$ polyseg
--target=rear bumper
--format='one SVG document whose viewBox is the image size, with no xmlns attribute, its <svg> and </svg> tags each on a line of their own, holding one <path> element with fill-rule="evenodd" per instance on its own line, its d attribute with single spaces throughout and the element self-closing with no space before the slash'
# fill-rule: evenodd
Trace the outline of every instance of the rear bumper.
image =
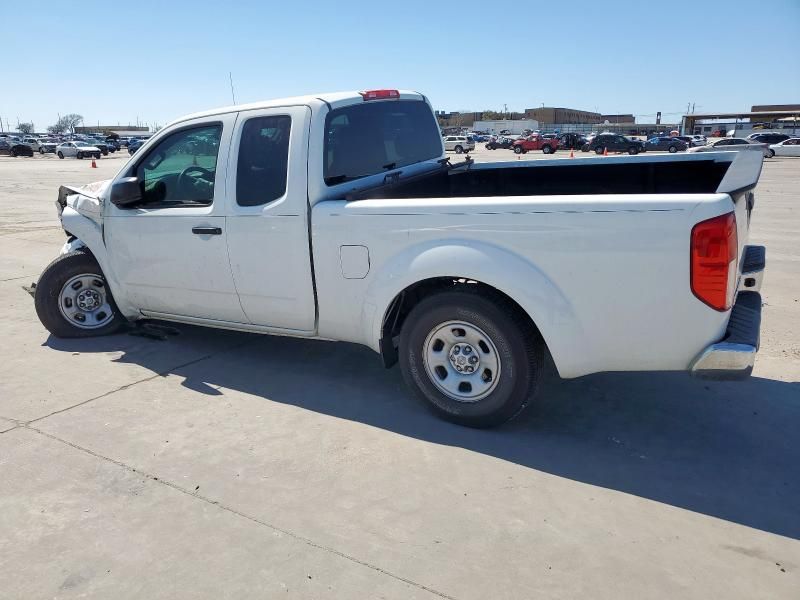
<svg viewBox="0 0 800 600">
<path fill-rule="evenodd" d="M 759 292 L 739 292 L 732 311 L 725 336 L 722 340 L 707 347 L 693 362 L 690 369 L 692 375 L 703 378 L 723 380 L 731 380 L 744 379 L 751 374 L 760 340 L 761 306 L 762 302 Z"/>
<path fill-rule="evenodd" d="M 759 293 L 765 268 L 765 248 L 761 246 L 749 246 L 745 249 L 738 295 L 732 310 L 725 335 L 722 340 L 707 347 L 695 359 L 690 368 L 692 375 L 707 379 L 730 380 L 744 379 L 751 374 L 757 352 L 759 348 L 762 301 Z"/>
</svg>

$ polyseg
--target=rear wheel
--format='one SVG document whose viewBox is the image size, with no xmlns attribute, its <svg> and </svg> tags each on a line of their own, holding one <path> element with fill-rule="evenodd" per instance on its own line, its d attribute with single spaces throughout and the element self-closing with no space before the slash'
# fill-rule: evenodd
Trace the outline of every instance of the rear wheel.
<svg viewBox="0 0 800 600">
<path fill-rule="evenodd" d="M 628 153 L 631 155 L 636 155 L 639 153 L 639 149 L 637 147 L 633 146 L 628 149 Z"/>
<path fill-rule="evenodd" d="M 514 149 L 515 154 L 522 154 L 523 152 L 523 150 L 521 146 L 515 146 Z"/>
<path fill-rule="evenodd" d="M 76 156 L 77 159 L 82 159 L 84 158 L 84 154 L 82 152 L 78 152 Z"/>
<path fill-rule="evenodd" d="M 670 145 L 668 149 L 669 153 L 676 153 L 677 151 L 677 147 L 673 145 Z"/>
<path fill-rule="evenodd" d="M 100 268 L 94 257 L 85 248 L 60 256 L 47 266 L 37 282 L 35 294 L 35 307 L 38 317 L 47 330 L 55 336 L 64 338 L 97 336 L 113 333 L 123 324 L 124 318 L 120 315 Z"/>
<path fill-rule="evenodd" d="M 455 147 L 454 150 L 456 154 L 460 154 L 464 151 L 462 146 L 459 145 Z"/>
<path fill-rule="evenodd" d="M 10 156 L 13 157 L 17 157 L 17 150 L 12 148 L 10 152 Z"/>
<path fill-rule="evenodd" d="M 768 149 L 767 153 L 767 157 L 771 158 L 775 156 L 775 151 L 772 149 Z"/>
<path fill-rule="evenodd" d="M 101 157 L 101 153 L 99 152 L 94 154 L 94 158 L 98 159 L 98 161 Z"/>
<path fill-rule="evenodd" d="M 64 159 L 64 156 L 62 152 L 58 150 L 57 155 L 59 159 Z"/>
<path fill-rule="evenodd" d="M 503 423 L 515 417 L 528 405 L 538 383 L 543 366 L 544 344 L 536 331 L 518 313 L 515 307 L 502 300 L 491 299 L 473 291 L 450 291 L 428 297 L 414 307 L 402 329 L 400 341 L 401 370 L 405 381 L 432 410 L 444 419 L 469 427 L 489 427 Z"/>
<path fill-rule="evenodd" d="M 44 155 L 45 153 L 45 152 L 44 148 L 40 147 L 39 150 L 40 154 Z"/>
<path fill-rule="evenodd" d="M 548 145 L 544 145 L 546 146 L 543 146 L 542 151 L 544 154 L 551 154 L 553 151 L 552 147 Z"/>
<path fill-rule="evenodd" d="M 599 146 L 595 148 L 595 150 L 596 154 L 600 155 L 604 153 L 604 148 Z"/>
</svg>

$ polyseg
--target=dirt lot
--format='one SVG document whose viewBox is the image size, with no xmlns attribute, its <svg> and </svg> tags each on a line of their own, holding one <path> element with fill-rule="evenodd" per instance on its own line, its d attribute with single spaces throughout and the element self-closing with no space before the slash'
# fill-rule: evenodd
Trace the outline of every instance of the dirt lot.
<svg viewBox="0 0 800 600">
<path fill-rule="evenodd" d="M 93 170 L 89 162 L 38 156 L 33 159 L 0 158 L 0 298 L 5 307 L 0 364 L 0 592 L 2 599 L 75 598 L 455 598 L 459 599 L 544 598 L 797 598 L 800 582 L 800 276 L 800 158 L 766 160 L 752 222 L 752 239 L 768 248 L 762 345 L 753 377 L 744 383 L 707 383 L 677 374 L 605 374 L 546 384 L 539 404 L 514 423 L 493 431 L 472 431 L 437 421 L 404 390 L 398 370 L 385 371 L 371 351 L 351 345 L 264 337 L 181 326 L 179 335 L 163 342 L 124 334 L 81 341 L 54 340 L 40 325 L 24 288 L 57 253 L 64 240 L 53 205 L 59 183 L 84 183 L 113 176 L 126 157 L 103 158 Z M 479 149 L 476 160 L 517 159 L 511 152 Z"/>
</svg>

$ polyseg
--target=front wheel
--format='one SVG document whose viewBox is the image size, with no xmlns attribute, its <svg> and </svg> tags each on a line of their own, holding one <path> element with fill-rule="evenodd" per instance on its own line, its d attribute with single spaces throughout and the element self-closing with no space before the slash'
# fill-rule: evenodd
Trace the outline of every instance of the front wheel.
<svg viewBox="0 0 800 600">
<path fill-rule="evenodd" d="M 110 334 L 119 329 L 125 320 L 119 312 L 99 266 L 94 257 L 85 248 L 59 256 L 47 266 L 37 282 L 35 294 L 35 308 L 40 321 L 50 333 L 57 337 L 64 338 L 86 337 Z"/>
<path fill-rule="evenodd" d="M 454 150 L 456 154 L 459 154 L 463 153 L 463 147 L 459 145 L 455 147 Z"/>
<path fill-rule="evenodd" d="M 544 145 L 546 146 L 543 146 L 542 150 L 544 154 L 550 154 L 554 151 L 553 150 L 549 145 Z"/>
<path fill-rule="evenodd" d="M 514 149 L 515 154 L 522 154 L 523 152 L 523 150 L 521 146 L 515 146 Z"/>
<path fill-rule="evenodd" d="M 631 147 L 628 149 L 628 153 L 631 155 L 636 155 L 639 153 L 639 149 L 636 147 Z"/>
<path fill-rule="evenodd" d="M 668 148 L 669 153 L 676 153 L 677 151 L 677 147 L 673 145 Z"/>
<path fill-rule="evenodd" d="M 772 149 L 768 149 L 767 153 L 767 157 L 771 158 L 775 156 L 775 151 Z"/>
<path fill-rule="evenodd" d="M 59 159 L 64 159 L 64 156 L 62 152 L 60 151 L 58 151 L 57 155 Z"/>
<path fill-rule="evenodd" d="M 13 148 L 10 152 L 10 156 L 16 158 L 18 155 L 17 151 L 14 149 Z"/>
<path fill-rule="evenodd" d="M 530 403 L 543 368 L 544 345 L 539 335 L 527 321 L 520 316 L 515 307 L 501 300 L 491 299 L 473 291 L 448 291 L 424 299 L 409 314 L 400 335 L 400 361 L 404 380 L 433 411 L 446 420 L 470 427 L 489 427 L 501 424 L 516 416 Z"/>
<path fill-rule="evenodd" d="M 601 155 L 604 153 L 604 148 L 599 146 L 595 148 L 595 150 L 596 154 Z"/>
<path fill-rule="evenodd" d="M 45 152 L 44 148 L 40 148 L 39 151 L 42 156 L 43 154 L 44 156 Z"/>
<path fill-rule="evenodd" d="M 94 158 L 99 160 L 101 157 L 101 152 L 100 154 L 99 152 L 94 154 Z"/>
<path fill-rule="evenodd" d="M 82 152 L 78 152 L 76 156 L 77 159 L 82 159 L 84 158 L 84 154 Z"/>
</svg>

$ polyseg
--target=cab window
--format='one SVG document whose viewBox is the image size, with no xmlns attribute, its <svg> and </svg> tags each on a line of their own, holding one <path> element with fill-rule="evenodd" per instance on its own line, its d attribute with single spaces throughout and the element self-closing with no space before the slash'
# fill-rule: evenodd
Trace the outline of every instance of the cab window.
<svg viewBox="0 0 800 600">
<path fill-rule="evenodd" d="M 222 124 L 209 124 L 177 131 L 160 141 L 135 167 L 135 174 L 139 181 L 142 191 L 142 204 L 147 205 L 194 206 L 211 204 L 213 199 L 215 175 L 222 129 Z"/>
<path fill-rule="evenodd" d="M 251 118 L 245 122 L 242 131 L 238 157 L 236 188 L 237 204 L 241 206 L 259 206 L 280 198 L 286 191 L 289 144 L 291 121 L 289 116 L 282 115 Z"/>
</svg>

